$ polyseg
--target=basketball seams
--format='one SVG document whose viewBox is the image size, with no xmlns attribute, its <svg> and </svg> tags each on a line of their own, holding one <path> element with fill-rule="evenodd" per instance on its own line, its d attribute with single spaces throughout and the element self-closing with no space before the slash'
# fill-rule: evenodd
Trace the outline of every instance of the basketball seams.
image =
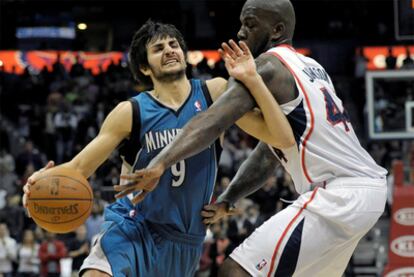
<svg viewBox="0 0 414 277">
<path fill-rule="evenodd" d="M 46 175 L 46 176 L 39 178 L 36 182 L 46 178 L 59 177 L 67 178 L 71 180 L 81 184 L 85 187 L 88 192 L 90 197 L 93 198 L 91 193 L 92 189 L 89 184 L 85 184 L 78 179 L 76 179 L 72 177 L 65 175 Z M 84 179 L 83 175 L 79 175 L 83 177 Z"/>
</svg>

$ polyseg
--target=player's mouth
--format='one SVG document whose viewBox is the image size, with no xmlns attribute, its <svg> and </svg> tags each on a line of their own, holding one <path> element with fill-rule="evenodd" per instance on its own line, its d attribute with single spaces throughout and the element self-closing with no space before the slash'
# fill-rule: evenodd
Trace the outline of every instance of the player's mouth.
<svg viewBox="0 0 414 277">
<path fill-rule="evenodd" d="M 163 62 L 163 65 L 172 65 L 178 63 L 179 63 L 179 59 L 177 58 L 171 58 L 169 59 L 168 59 Z"/>
</svg>

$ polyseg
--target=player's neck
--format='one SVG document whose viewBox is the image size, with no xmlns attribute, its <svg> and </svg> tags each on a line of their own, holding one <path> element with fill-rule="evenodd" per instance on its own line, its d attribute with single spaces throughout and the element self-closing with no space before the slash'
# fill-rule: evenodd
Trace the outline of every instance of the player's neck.
<svg viewBox="0 0 414 277">
<path fill-rule="evenodd" d="M 185 77 L 176 80 L 171 82 L 154 82 L 154 90 L 150 92 L 154 98 L 165 105 L 174 109 L 180 107 L 187 98 L 189 94 L 191 89 L 191 85 L 189 80 Z"/>
</svg>

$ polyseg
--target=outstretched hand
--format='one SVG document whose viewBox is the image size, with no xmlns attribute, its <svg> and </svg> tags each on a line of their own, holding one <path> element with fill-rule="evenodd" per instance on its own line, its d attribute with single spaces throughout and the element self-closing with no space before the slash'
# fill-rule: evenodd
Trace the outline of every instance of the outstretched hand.
<svg viewBox="0 0 414 277">
<path fill-rule="evenodd" d="M 222 48 L 218 50 L 221 56 L 225 63 L 225 66 L 230 76 L 244 83 L 248 81 L 252 77 L 256 75 L 256 65 L 253 57 L 246 43 L 242 41 L 239 42 L 239 46 L 236 42 L 230 39 L 228 44 L 223 42 L 221 46 Z"/>
<path fill-rule="evenodd" d="M 144 169 L 138 170 L 134 172 L 129 174 L 121 175 L 121 180 L 128 182 L 125 184 L 115 185 L 114 190 L 118 192 L 114 197 L 118 199 L 135 192 L 139 192 L 131 200 L 134 205 L 142 201 L 146 196 L 150 192 L 155 189 L 158 183 L 160 178 L 164 172 L 164 167 L 161 165 L 154 165 L 156 166 L 151 166 Z"/>
</svg>

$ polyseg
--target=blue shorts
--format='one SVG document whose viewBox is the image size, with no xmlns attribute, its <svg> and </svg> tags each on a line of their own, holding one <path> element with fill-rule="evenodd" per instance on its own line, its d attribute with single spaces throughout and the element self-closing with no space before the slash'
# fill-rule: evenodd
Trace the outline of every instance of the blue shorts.
<svg viewBox="0 0 414 277">
<path fill-rule="evenodd" d="M 199 236 L 191 236 L 172 230 L 168 230 L 168 226 L 158 225 L 145 220 L 142 216 L 137 215 L 133 217 L 128 216 L 129 212 L 121 205 L 116 204 L 105 211 L 105 222 L 102 227 L 101 235 L 97 243 L 99 245 L 94 245 L 90 255 L 84 262 L 81 269 L 81 274 L 87 269 L 97 269 L 112 274 L 112 276 L 144 277 L 175 276 L 194 276 L 196 270 L 198 266 L 202 250 L 203 237 Z M 96 248 L 98 248 L 100 253 L 96 254 Z"/>
</svg>

